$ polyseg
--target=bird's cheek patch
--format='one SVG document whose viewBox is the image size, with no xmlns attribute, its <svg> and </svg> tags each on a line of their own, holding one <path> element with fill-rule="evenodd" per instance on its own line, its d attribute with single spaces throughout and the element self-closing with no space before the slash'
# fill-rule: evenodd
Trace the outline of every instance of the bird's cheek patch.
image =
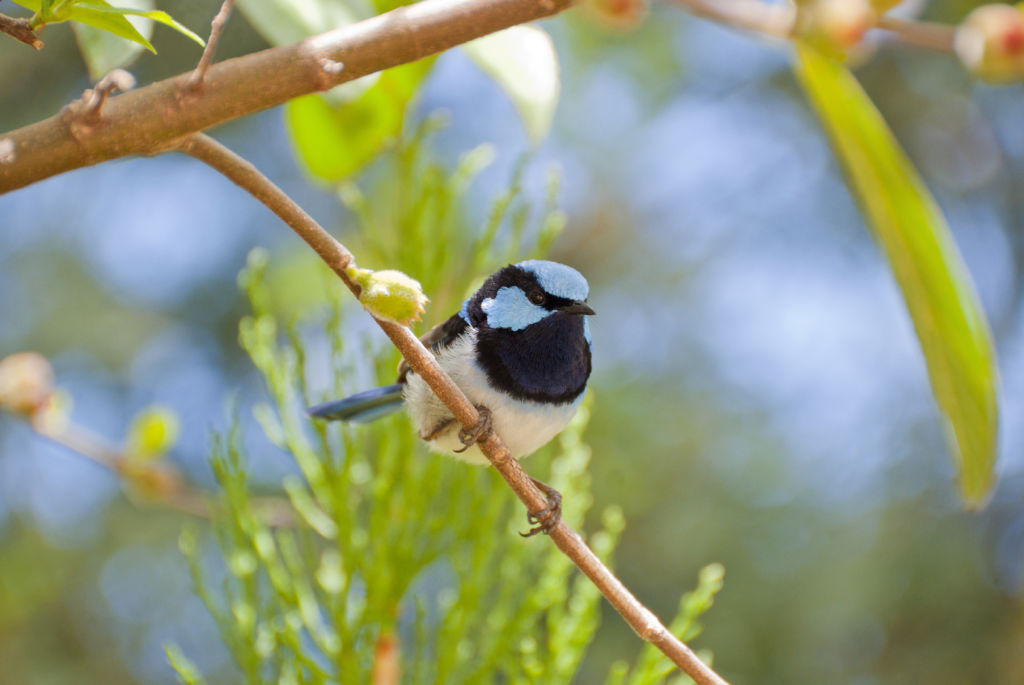
<svg viewBox="0 0 1024 685">
<path fill-rule="evenodd" d="M 488 325 L 492 328 L 505 328 L 518 331 L 540 321 L 553 312 L 531 303 L 521 289 L 513 286 L 500 288 L 494 298 L 485 298 L 481 304 L 481 308 L 487 318 Z"/>
</svg>

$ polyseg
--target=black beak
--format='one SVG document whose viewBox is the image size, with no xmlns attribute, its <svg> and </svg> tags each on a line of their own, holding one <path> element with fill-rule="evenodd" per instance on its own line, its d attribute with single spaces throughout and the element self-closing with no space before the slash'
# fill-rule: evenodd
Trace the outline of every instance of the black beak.
<svg viewBox="0 0 1024 685">
<path fill-rule="evenodd" d="M 586 315 L 594 315 L 597 313 L 584 301 L 575 301 L 570 304 L 559 308 L 559 311 L 567 314 Z"/>
</svg>

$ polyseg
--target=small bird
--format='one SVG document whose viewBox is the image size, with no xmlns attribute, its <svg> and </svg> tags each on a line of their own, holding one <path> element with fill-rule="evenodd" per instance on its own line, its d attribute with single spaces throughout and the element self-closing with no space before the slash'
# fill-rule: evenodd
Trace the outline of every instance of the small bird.
<svg viewBox="0 0 1024 685">
<path fill-rule="evenodd" d="M 434 353 L 440 365 L 481 412 L 480 423 L 470 431 L 464 430 L 423 379 L 402 362 L 397 383 L 312 407 L 308 412 L 315 418 L 366 423 L 397 411 L 404 403 L 420 436 L 433 450 L 476 464 L 489 463 L 475 442 L 494 428 L 516 460 L 535 452 L 566 427 L 582 401 L 591 371 L 591 338 L 587 316 L 595 313 L 587 303 L 589 287 L 585 278 L 573 268 L 553 261 L 529 260 L 507 266 L 492 274 L 452 317 L 431 329 L 421 340 Z M 550 531 L 560 518 L 560 493 L 537 479 L 533 481 L 548 497 L 548 507 L 528 518 L 535 526 L 524 536 Z"/>
</svg>

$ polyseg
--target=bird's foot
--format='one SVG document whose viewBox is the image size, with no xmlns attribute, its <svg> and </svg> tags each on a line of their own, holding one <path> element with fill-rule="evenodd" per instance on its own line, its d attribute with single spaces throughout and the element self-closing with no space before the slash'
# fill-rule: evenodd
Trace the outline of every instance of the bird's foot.
<svg viewBox="0 0 1024 685">
<path fill-rule="evenodd" d="M 480 440 L 490 434 L 492 430 L 492 415 L 490 410 L 484 406 L 477 406 L 479 416 L 478 421 L 474 427 L 470 430 L 460 429 L 458 437 L 463 446 L 461 449 L 453 450 L 457 453 L 464 452 Z"/>
<path fill-rule="evenodd" d="M 533 527 L 525 533 L 519 533 L 524 537 L 530 537 L 540 533 L 549 534 L 561 519 L 561 505 L 562 497 L 560 492 L 539 480 L 531 478 L 533 484 L 545 494 L 548 504 L 538 512 L 528 513 L 528 521 Z"/>
</svg>

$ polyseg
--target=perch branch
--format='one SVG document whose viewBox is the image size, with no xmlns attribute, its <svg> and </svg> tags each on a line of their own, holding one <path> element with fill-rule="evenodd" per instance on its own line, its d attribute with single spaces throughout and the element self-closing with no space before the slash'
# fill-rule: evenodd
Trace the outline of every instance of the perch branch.
<svg viewBox="0 0 1024 685">
<path fill-rule="evenodd" d="M 255 197 L 286 223 L 312 248 L 358 297 L 359 287 L 345 274 L 345 268 L 355 264 L 352 254 L 293 201 L 250 163 L 205 134 L 195 134 L 183 140 L 177 149 L 208 164 Z M 561 519 L 549 534 L 553 542 L 596 586 L 639 636 L 654 645 L 700 685 L 727 685 L 725 680 L 720 677 L 664 626 L 654 614 L 640 603 L 621 582 L 600 560 L 573 529 Z M 375 319 L 399 350 L 411 368 L 425 380 L 466 430 L 472 429 L 480 418 L 477 410 L 439 365 L 436 359 L 407 327 Z M 501 438 L 493 430 L 478 446 L 531 513 L 540 512 L 548 501 L 510 453 Z"/>
<path fill-rule="evenodd" d="M 84 136 L 75 137 L 60 114 L 0 136 L 0 146 L 12 149 L 0 166 L 0 193 L 23 187 L 64 172 L 121 157 L 140 154 L 153 154 L 176 147 L 180 139 L 224 122 L 275 106 L 299 96 L 325 90 L 374 72 L 422 59 L 482 36 L 522 23 L 557 14 L 570 6 L 572 0 L 426 0 L 286 46 L 277 47 L 212 64 L 206 73 L 201 91 L 189 98 L 179 97 L 194 72 L 188 72 L 106 100 L 102 123 Z"/>
</svg>

